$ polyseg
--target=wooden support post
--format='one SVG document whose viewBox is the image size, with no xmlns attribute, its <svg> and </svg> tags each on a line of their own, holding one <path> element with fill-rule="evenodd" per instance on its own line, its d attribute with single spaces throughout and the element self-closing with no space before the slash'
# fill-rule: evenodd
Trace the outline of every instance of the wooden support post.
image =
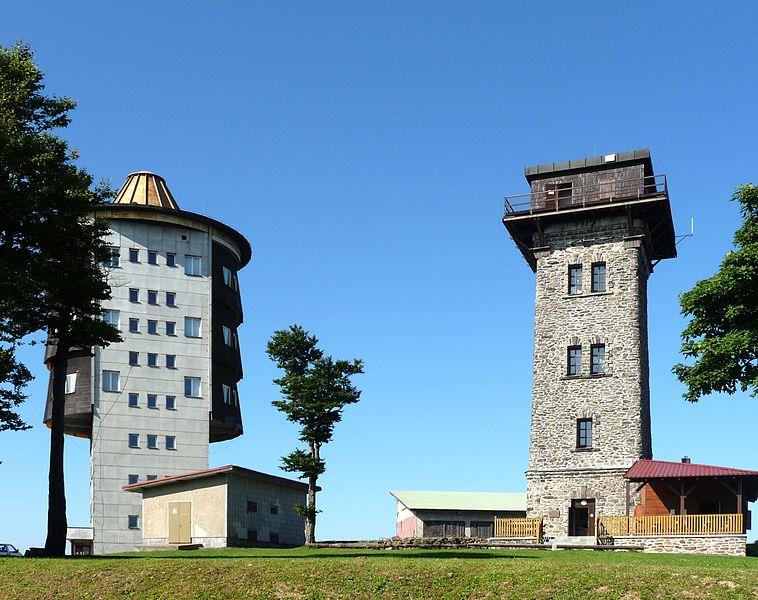
<svg viewBox="0 0 758 600">
<path fill-rule="evenodd" d="M 684 481 L 680 481 L 680 510 L 679 514 L 684 516 L 685 512 L 685 503 L 686 497 L 685 492 Z"/>
<path fill-rule="evenodd" d="M 630 482 L 628 479 L 626 482 L 626 516 L 628 517 L 630 514 Z"/>
<path fill-rule="evenodd" d="M 743 515 L 743 520 L 742 533 L 746 532 L 745 531 L 744 517 L 743 508 L 743 480 L 738 478 L 737 485 L 737 491 L 736 498 L 737 504 L 736 513 Z"/>
</svg>

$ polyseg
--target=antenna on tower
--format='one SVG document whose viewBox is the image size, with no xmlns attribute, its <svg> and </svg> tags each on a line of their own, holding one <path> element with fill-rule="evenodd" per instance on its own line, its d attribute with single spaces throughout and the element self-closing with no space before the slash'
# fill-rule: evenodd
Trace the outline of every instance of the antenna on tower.
<svg viewBox="0 0 758 600">
<path fill-rule="evenodd" d="M 687 234 L 676 236 L 676 240 L 675 245 L 678 245 L 682 241 L 687 238 L 694 237 L 695 232 L 694 231 L 694 217 L 691 217 L 691 225 L 690 232 Z"/>
</svg>

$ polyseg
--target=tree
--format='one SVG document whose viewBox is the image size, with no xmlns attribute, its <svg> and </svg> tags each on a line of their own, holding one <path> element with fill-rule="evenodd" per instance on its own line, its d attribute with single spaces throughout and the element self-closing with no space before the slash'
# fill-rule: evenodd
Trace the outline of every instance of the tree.
<svg viewBox="0 0 758 600">
<path fill-rule="evenodd" d="M 51 131 L 68 126 L 75 103 L 67 98 L 48 97 L 44 94 L 43 77 L 29 46 L 20 44 L 10 48 L 0 47 L 0 214 L 4 215 L 0 221 L 0 339 L 13 345 L 34 332 L 48 332 L 48 341 L 56 346 L 48 362 L 52 375 L 52 400 L 48 519 L 46 554 L 57 556 L 65 554 L 66 510 L 63 466 L 65 381 L 71 348 L 88 348 L 121 340 L 117 330 L 102 320 L 101 302 L 110 298 L 107 273 L 101 265 L 109 258 L 109 250 L 103 239 L 108 225 L 93 216 L 92 209 L 113 194 L 106 186 L 94 187 L 91 176 L 75 164 L 77 153 Z"/>
<path fill-rule="evenodd" d="M 8 430 L 17 431 L 29 429 L 29 425 L 25 424 L 15 409 L 27 398 L 22 390 L 31 378 L 30 372 L 24 365 L 17 362 L 12 348 L 0 348 L 0 431 Z"/>
<path fill-rule="evenodd" d="M 305 533 L 306 543 L 314 543 L 317 510 L 316 505 L 317 478 L 325 472 L 325 462 L 321 455 L 321 447 L 332 439 L 335 425 L 340 422 L 344 408 L 359 401 L 361 393 L 350 381 L 351 376 L 363 373 L 363 362 L 359 359 L 349 360 L 336 360 L 317 349 L 318 339 L 298 325 L 292 325 L 289 329 L 276 331 L 267 345 L 267 353 L 280 369 L 284 369 L 284 375 L 273 382 L 280 387 L 283 399 L 272 402 L 289 420 L 300 425 L 300 441 L 306 444 L 307 449 L 297 449 L 282 459 L 282 469 L 288 472 L 299 472 L 299 478 L 308 480 L 307 505 L 297 504 L 296 511 L 305 519 Z"/>
<path fill-rule="evenodd" d="M 700 281 L 689 291 L 681 295 L 680 302 L 683 315 L 692 317 L 682 334 L 681 352 L 685 357 L 696 359 L 693 365 L 677 364 L 672 370 L 687 387 L 684 399 L 696 403 L 702 396 L 715 392 L 733 394 L 739 389 L 744 392 L 749 390 L 752 396 L 758 396 L 758 186 L 747 184 L 736 187 L 732 200 L 739 202 L 743 223 L 734 236 L 735 249 L 726 255 L 718 272 L 710 278 Z"/>
</svg>

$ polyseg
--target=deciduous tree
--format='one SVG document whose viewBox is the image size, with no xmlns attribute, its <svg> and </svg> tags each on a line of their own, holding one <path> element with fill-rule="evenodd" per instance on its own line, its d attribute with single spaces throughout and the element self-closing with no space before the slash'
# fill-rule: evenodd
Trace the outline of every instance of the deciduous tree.
<svg viewBox="0 0 758 600">
<path fill-rule="evenodd" d="M 732 199 L 739 203 L 743 223 L 734 236 L 735 249 L 726 255 L 718 272 L 709 278 L 698 282 L 691 290 L 682 294 L 680 300 L 682 313 L 692 318 L 682 333 L 683 343 L 681 349 L 683 355 L 694 360 L 694 364 L 677 364 L 672 370 L 686 386 L 685 400 L 695 402 L 712 392 L 734 393 L 738 390 L 751 392 L 752 397 L 758 395 L 758 186 L 747 184 L 737 187 Z"/>
<path fill-rule="evenodd" d="M 284 471 L 300 473 L 300 478 L 308 480 L 307 505 L 297 505 L 296 510 L 304 518 L 306 544 L 315 542 L 317 480 L 325 471 L 325 463 L 321 455 L 321 447 L 332 439 L 335 425 L 340 422 L 344 408 L 359 401 L 361 393 L 351 382 L 350 376 L 363 373 L 363 362 L 359 359 L 349 360 L 337 360 L 325 355 L 317 346 L 318 340 L 297 324 L 288 329 L 275 332 L 267 346 L 267 354 L 285 374 L 273 381 L 280 387 L 283 399 L 272 402 L 289 420 L 300 425 L 300 440 L 306 445 L 306 449 L 298 449 L 282 458 Z"/>
</svg>

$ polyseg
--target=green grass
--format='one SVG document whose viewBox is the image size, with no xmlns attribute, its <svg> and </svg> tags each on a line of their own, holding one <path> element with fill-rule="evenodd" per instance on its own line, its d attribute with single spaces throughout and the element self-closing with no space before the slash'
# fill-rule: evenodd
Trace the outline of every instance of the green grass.
<svg viewBox="0 0 758 600">
<path fill-rule="evenodd" d="M 439 598 L 460 599 L 518 597 L 537 598 L 618 598 L 626 600 L 653 598 L 758 598 L 758 559 L 580 551 L 401 550 L 369 551 L 326 549 L 229 549 L 177 552 L 139 553 L 89 559 L 0 559 L 0 597 L 7 598 L 267 598 L 284 599 Z"/>
</svg>

